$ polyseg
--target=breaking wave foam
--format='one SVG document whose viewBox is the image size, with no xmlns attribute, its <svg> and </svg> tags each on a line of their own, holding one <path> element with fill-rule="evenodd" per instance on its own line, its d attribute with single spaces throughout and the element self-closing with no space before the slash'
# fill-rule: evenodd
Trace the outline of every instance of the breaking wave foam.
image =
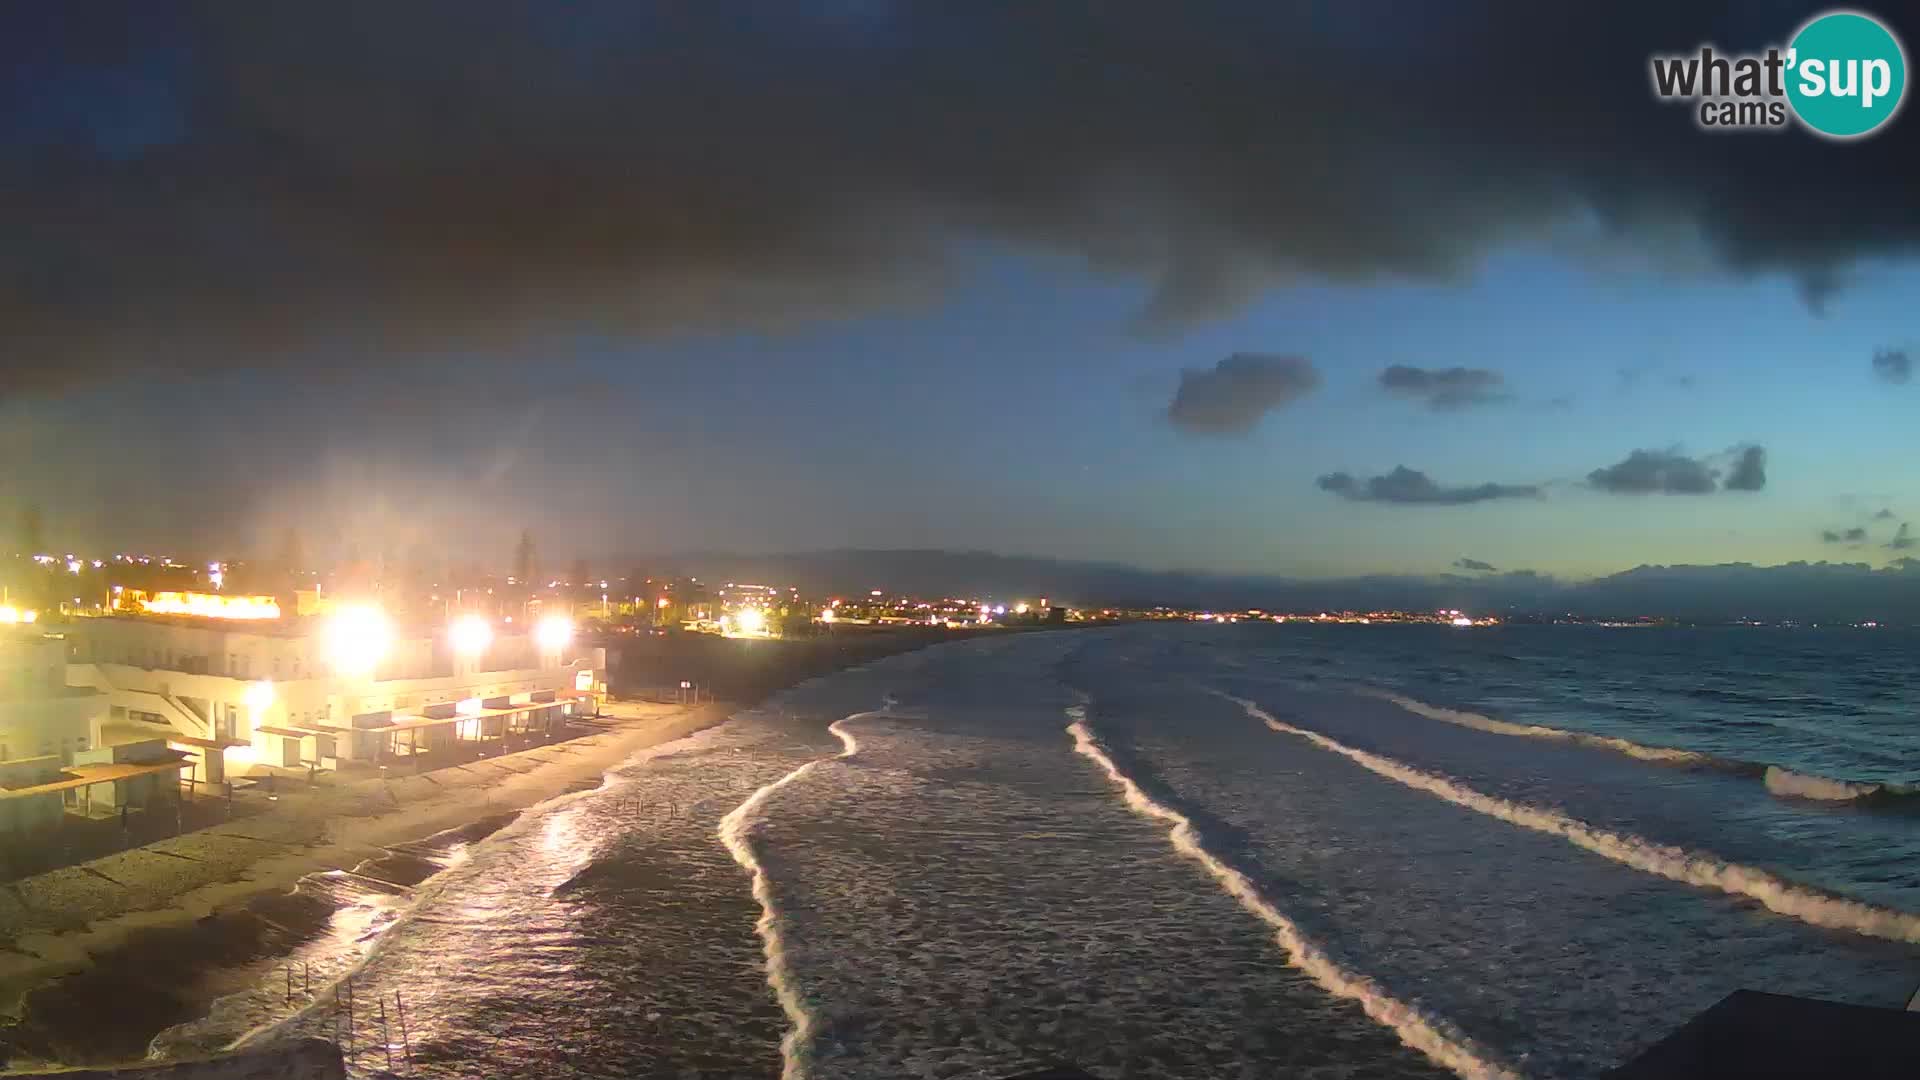
<svg viewBox="0 0 1920 1080">
<path fill-rule="evenodd" d="M 1087 724 L 1084 705 L 1072 705 L 1065 710 L 1072 719 L 1066 730 L 1073 738 L 1075 751 L 1097 763 L 1120 789 L 1128 806 L 1142 817 L 1170 824 L 1169 839 L 1177 851 L 1200 864 L 1243 908 L 1269 926 L 1292 963 L 1328 992 L 1357 1002 L 1372 1019 L 1392 1029 L 1404 1043 L 1470 1080 L 1518 1080 L 1517 1074 L 1492 1061 L 1468 1039 L 1447 1025 L 1392 997 L 1366 977 L 1345 970 L 1301 933 L 1300 929 L 1265 898 L 1251 880 L 1207 850 L 1190 818 L 1152 799 L 1100 748 Z"/>
<path fill-rule="evenodd" d="M 1832 802 L 1851 802 L 1871 806 L 1904 803 L 1909 805 L 1920 804 L 1920 787 L 1879 782 L 1848 780 L 1796 772 L 1779 766 L 1727 758 L 1692 750 L 1644 745 L 1621 738 L 1493 719 L 1475 712 L 1440 707 L 1385 690 L 1362 687 L 1355 692 L 1389 702 L 1416 715 L 1490 733 L 1549 740 L 1605 749 L 1662 765 L 1706 769 L 1763 779 L 1769 792 L 1777 797 Z"/>
<path fill-rule="evenodd" d="M 1349 746 L 1320 733 L 1282 722 L 1252 701 L 1217 691 L 1274 731 L 1302 738 L 1318 747 L 1344 757 L 1378 775 L 1462 807 L 1514 825 L 1561 838 L 1575 846 L 1646 873 L 1755 900 L 1772 911 L 1817 926 L 1907 943 L 1920 943 L 1920 915 L 1876 906 L 1787 881 L 1762 870 L 1632 835 L 1609 832 L 1553 810 L 1514 802 L 1480 792 L 1444 775 L 1421 770 L 1393 759 Z"/>
<path fill-rule="evenodd" d="M 1522 724 L 1498 720 L 1474 712 L 1440 707 L 1387 691 L 1371 688 L 1358 688 L 1358 693 L 1390 702 L 1416 715 L 1490 733 L 1550 740 L 1603 748 L 1643 760 L 1665 764 L 1708 768 L 1758 775 L 1763 766 L 1684 749 L 1650 746 L 1617 737 L 1597 735 L 1532 724 Z"/>
<path fill-rule="evenodd" d="M 789 1029 L 781 1044 L 783 1080 L 803 1080 L 807 1075 L 806 1053 L 815 1021 L 797 987 L 795 976 L 789 964 L 769 878 L 751 846 L 751 833 L 760 820 L 756 814 L 776 791 L 808 774 L 826 758 L 804 764 L 778 779 L 758 789 L 720 821 L 717 835 L 735 861 L 751 876 L 751 892 L 763 911 L 755 929 L 763 942 L 768 984 L 789 1020 Z M 855 713 L 828 726 L 844 745 L 837 758 L 847 758 L 858 752 L 858 742 L 845 725 L 853 720 L 877 714 Z"/>
<path fill-rule="evenodd" d="M 1816 775 L 1799 773 L 1776 766 L 1768 766 L 1765 773 L 1765 783 L 1770 793 L 1780 797 L 1833 802 L 1853 802 L 1871 804 L 1913 800 L 1920 795 L 1920 790 L 1910 786 L 1884 783 L 1842 780 Z"/>
</svg>

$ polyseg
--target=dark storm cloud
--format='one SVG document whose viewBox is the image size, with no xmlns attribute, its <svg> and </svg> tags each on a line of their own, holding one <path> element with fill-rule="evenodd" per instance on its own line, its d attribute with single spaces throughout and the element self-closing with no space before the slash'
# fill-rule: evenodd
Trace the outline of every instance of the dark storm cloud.
<svg viewBox="0 0 1920 1080">
<path fill-rule="evenodd" d="M 1733 465 L 1724 482 L 1725 489 L 1733 491 L 1758 491 L 1764 488 L 1766 481 L 1765 467 L 1766 457 L 1764 448 L 1753 444 L 1737 450 Z"/>
<path fill-rule="evenodd" d="M 1873 520 L 1893 520 L 1896 516 L 1890 508 L 1884 508 L 1873 515 Z"/>
<path fill-rule="evenodd" d="M 1458 559 L 1452 564 L 1455 569 L 1473 572 L 1495 572 L 1497 568 L 1491 564 L 1477 559 L 1463 557 Z"/>
<path fill-rule="evenodd" d="M 1911 535 L 1910 523 L 1903 522 L 1885 546 L 1892 550 L 1910 550 L 1920 545 L 1920 540 Z"/>
<path fill-rule="evenodd" d="M 1842 530 L 1824 530 L 1821 535 L 1823 542 L 1831 544 L 1844 542 L 1849 543 L 1855 543 L 1864 542 L 1867 537 L 1867 529 L 1859 527 L 1855 527 Z"/>
<path fill-rule="evenodd" d="M 1890 383 L 1903 384 L 1910 380 L 1912 372 L 1911 356 L 1905 349 L 1882 349 L 1876 351 L 1872 359 L 1873 370 L 1878 377 Z"/>
<path fill-rule="evenodd" d="M 1586 481 L 1591 488 L 1615 494 L 1656 494 L 1705 495 L 1720 490 L 1723 471 L 1710 459 L 1689 457 L 1676 450 L 1643 450 L 1634 450 L 1621 462 L 1589 472 Z M 1765 448 L 1750 445 L 1731 450 L 1730 468 L 1725 473 L 1724 489 L 1732 491 L 1757 491 L 1765 488 Z"/>
<path fill-rule="evenodd" d="M 1538 485 L 1509 485 L 1492 483 L 1455 487 L 1442 487 L 1422 472 L 1400 465 L 1389 473 L 1361 480 L 1343 471 L 1320 476 L 1315 483 L 1320 489 L 1350 500 L 1409 505 L 1462 505 L 1502 499 L 1541 497 Z"/>
<path fill-rule="evenodd" d="M 1070 258 L 1147 285 L 1144 328 L 1174 331 L 1292 280 L 1455 279 L 1513 240 L 1627 249 L 1661 259 L 1675 237 L 1699 238 L 1710 265 L 1735 276 L 1782 272 L 1823 299 L 1858 261 L 1911 254 L 1920 232 L 1910 129 L 1839 147 L 1798 133 L 1717 138 L 1697 131 L 1686 107 L 1658 105 L 1647 91 L 1647 54 L 1710 43 L 1731 52 L 1779 41 L 1821 3 L 1739 5 L 1360 2 L 1312 7 L 1246 3 L 752 5 L 462 2 L 8 4 L 0 21 L 0 233 L 0 326 L 6 327 L 0 393 L 49 388 L 118 371 L 302 362 L 372 365 L 543 341 L 558 330 L 641 337 L 702 328 L 764 328 L 935 297 L 952 239 Z"/>
<path fill-rule="evenodd" d="M 1378 378 L 1379 385 L 1388 392 L 1418 400 L 1435 411 L 1448 411 L 1505 400 L 1509 396 L 1502 392 L 1503 376 L 1493 371 L 1460 367 L 1441 369 L 1426 369 L 1402 365 L 1393 365 L 1383 370 Z"/>
<path fill-rule="evenodd" d="M 1213 369 L 1187 369 L 1181 373 L 1179 386 L 1165 413 L 1170 423 L 1188 433 L 1219 436 L 1242 435 L 1251 431 L 1266 414 L 1314 390 L 1322 379 L 1312 363 L 1303 357 L 1238 353 L 1219 361 Z"/>
</svg>

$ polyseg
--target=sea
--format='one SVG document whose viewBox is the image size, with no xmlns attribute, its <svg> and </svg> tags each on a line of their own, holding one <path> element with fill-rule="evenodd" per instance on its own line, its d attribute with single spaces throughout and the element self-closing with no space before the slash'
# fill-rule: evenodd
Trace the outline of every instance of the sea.
<svg viewBox="0 0 1920 1080">
<path fill-rule="evenodd" d="M 1099 1077 L 1596 1078 L 1736 989 L 1747 988 L 1898 1008 L 1920 984 L 1920 635 L 1881 629 L 1487 627 L 1178 623 L 1004 635 L 940 645 L 800 684 L 697 735 L 647 750 L 586 789 L 536 807 L 490 835 L 422 846 L 433 872 L 405 889 L 334 879 L 337 930 L 313 938 L 200 1018 L 154 1040 L 156 1057 L 314 1035 L 339 1040 L 358 1076 L 986 1078 L 1068 1063 Z"/>
</svg>

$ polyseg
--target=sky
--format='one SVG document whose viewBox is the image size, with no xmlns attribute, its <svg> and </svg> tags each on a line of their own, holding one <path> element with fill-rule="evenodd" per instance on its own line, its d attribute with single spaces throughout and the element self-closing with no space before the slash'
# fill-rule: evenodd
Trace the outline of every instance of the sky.
<svg viewBox="0 0 1920 1080">
<path fill-rule="evenodd" d="M 920 5 L 846 1 L 813 5 L 338 5 L 302 12 L 221 4 L 12 5 L 0 23 L 0 334 L 0 516 L 38 506 L 53 546 L 264 555 L 290 527 L 319 553 L 429 550 L 503 566 L 523 527 L 554 557 L 858 547 L 972 549 L 1223 574 L 1301 577 L 1519 571 L 1582 579 L 1645 564 L 1889 562 L 1911 555 L 1920 505 L 1909 353 L 1920 348 L 1920 195 L 1911 115 L 1856 143 L 1788 132 L 1706 133 L 1647 89 L 1648 53 L 1777 43 L 1818 7 L 1788 3 L 1595 5 L 1545 13 L 1517 4 Z"/>
</svg>

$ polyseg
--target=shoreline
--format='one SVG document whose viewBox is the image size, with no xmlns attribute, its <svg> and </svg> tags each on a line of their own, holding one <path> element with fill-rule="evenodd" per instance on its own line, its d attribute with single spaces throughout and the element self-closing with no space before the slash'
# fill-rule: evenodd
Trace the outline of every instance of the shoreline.
<svg viewBox="0 0 1920 1080">
<path fill-rule="evenodd" d="M 673 669 L 693 673 L 727 700 L 692 706 L 617 700 L 603 710 L 602 730 L 418 775 L 368 780 L 292 795 L 270 810 L 0 887 L 0 1071 L 98 1065 L 141 1059 L 159 1032 L 206 1015 L 213 1003 L 268 965 L 326 930 L 333 913 L 297 891 L 306 878 L 329 870 L 368 875 L 405 889 L 440 871 L 396 850 L 453 834 L 475 842 L 553 797 L 601 786 L 606 773 L 643 750 L 695 734 L 789 686 L 881 658 L 975 635 L 907 630 L 788 642 L 690 639 L 644 642 L 630 663 L 614 663 L 613 690 L 628 693 Z"/>
<path fill-rule="evenodd" d="M 330 871 L 357 872 L 395 857 L 394 848 L 481 826 L 488 834 L 532 807 L 569 792 L 599 786 L 606 772 L 641 751 L 723 722 L 734 709 L 726 703 L 651 710 L 617 702 L 608 714 L 616 723 L 603 731 L 416 776 L 360 783 L 158 844 L 167 855 L 136 849 L 17 883 L 9 898 L 14 907 L 43 895 L 73 902 L 65 908 L 28 908 L 36 923 L 0 952 L 0 1051 L 13 1058 L 95 1065 L 127 1060 L 126 1050 L 138 1041 L 137 1059 L 158 1031 L 205 1013 L 217 994 L 204 992 L 222 969 L 243 967 L 288 950 L 317 934 L 332 912 L 301 912 L 296 889 L 309 875 Z M 115 972 L 144 971 L 141 961 L 160 957 L 176 965 L 158 975 L 168 997 L 136 1021 L 121 1007 L 102 1012 Z"/>
</svg>

